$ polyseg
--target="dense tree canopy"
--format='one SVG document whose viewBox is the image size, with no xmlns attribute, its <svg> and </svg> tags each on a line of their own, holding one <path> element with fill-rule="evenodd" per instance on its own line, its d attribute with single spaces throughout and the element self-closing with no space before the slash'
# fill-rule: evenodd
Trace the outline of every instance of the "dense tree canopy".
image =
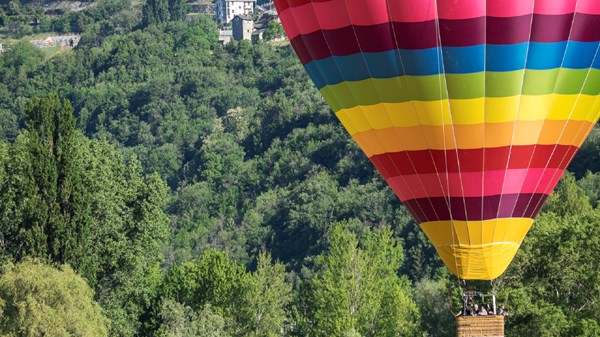
<svg viewBox="0 0 600 337">
<path fill-rule="evenodd" d="M 104 141 L 89 140 L 76 128 L 69 101 L 61 102 L 53 93 L 45 97 L 32 100 L 26 108 L 26 127 L 17 137 L 13 144 L 3 146 L 2 180 L 0 187 L 0 231 L 2 239 L 2 254 L 16 260 L 29 256 L 45 258 L 60 264 L 68 263 L 96 289 L 96 298 L 106 308 L 114 326 L 135 331 L 138 316 L 153 292 L 151 275 L 162 260 L 161 244 L 167 234 L 167 218 L 162 209 L 167 196 L 167 188 L 157 175 L 144 176 L 138 161 L 133 158 L 126 163 L 113 147 Z M 128 308 L 124 303 L 137 303 Z"/>
<path fill-rule="evenodd" d="M 401 248 L 391 235 L 391 231 L 386 228 L 372 232 L 367 232 L 359 244 L 358 238 L 343 225 L 339 223 L 328 232 L 328 250 L 316 258 L 316 273 L 308 283 L 305 295 L 300 298 L 300 310 L 305 311 L 304 318 L 300 327 L 306 335 L 317 336 L 414 336 L 418 334 L 418 309 L 410 294 L 410 287 L 406 279 L 397 278 L 396 273 L 402 263 L 403 255 Z"/>
</svg>

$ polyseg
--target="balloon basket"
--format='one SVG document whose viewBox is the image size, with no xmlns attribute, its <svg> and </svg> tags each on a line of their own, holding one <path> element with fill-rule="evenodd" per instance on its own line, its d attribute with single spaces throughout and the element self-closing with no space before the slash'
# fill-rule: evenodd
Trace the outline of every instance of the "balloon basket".
<svg viewBox="0 0 600 337">
<path fill-rule="evenodd" d="M 490 315 L 488 316 L 461 316 L 457 317 L 457 337 L 504 337 L 504 316 L 500 315 Z"/>
</svg>

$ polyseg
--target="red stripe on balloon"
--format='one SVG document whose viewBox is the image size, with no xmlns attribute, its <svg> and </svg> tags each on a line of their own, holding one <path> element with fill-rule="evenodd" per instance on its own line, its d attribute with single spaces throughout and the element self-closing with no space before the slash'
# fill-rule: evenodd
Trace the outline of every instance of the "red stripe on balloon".
<svg viewBox="0 0 600 337">
<path fill-rule="evenodd" d="M 565 169 L 569 163 L 562 158 L 571 158 L 579 148 L 574 146 L 560 145 L 539 145 L 510 146 L 495 148 L 485 148 L 485 156 L 484 149 L 432 150 L 407 151 L 388 153 L 372 156 L 370 160 L 386 179 L 395 176 L 404 175 L 454 172 L 459 172 L 459 162 L 460 164 L 460 172 L 477 172 L 509 169 L 540 168 Z"/>
</svg>

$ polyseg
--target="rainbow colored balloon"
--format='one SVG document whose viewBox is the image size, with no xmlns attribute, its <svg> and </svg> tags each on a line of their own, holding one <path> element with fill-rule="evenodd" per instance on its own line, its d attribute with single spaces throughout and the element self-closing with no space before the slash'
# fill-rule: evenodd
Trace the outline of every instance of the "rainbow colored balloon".
<svg viewBox="0 0 600 337">
<path fill-rule="evenodd" d="M 309 75 L 339 119 L 419 223 L 448 268 L 461 279 L 493 280 L 505 271 L 548 196 L 599 117 L 600 70 L 600 0 L 275 0 L 281 21 L 294 49 Z"/>
</svg>

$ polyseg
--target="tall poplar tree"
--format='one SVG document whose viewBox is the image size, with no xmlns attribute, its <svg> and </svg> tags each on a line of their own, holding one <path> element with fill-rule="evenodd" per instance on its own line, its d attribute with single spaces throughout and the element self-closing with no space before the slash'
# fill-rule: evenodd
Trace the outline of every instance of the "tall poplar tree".
<svg viewBox="0 0 600 337">
<path fill-rule="evenodd" d="M 2 187 L 3 201 L 1 208 L 3 233 L 7 239 L 5 247 L 17 258 L 28 256 L 46 258 L 62 264 L 68 262 L 77 265 L 86 265 L 86 250 L 90 245 L 89 227 L 82 224 L 91 207 L 86 201 L 87 192 L 83 182 L 82 167 L 78 164 L 81 153 L 81 137 L 75 129 L 75 121 L 69 101 L 61 102 L 54 93 L 42 98 L 37 98 L 30 101 L 26 111 L 26 131 L 20 134 L 9 152 L 9 159 L 5 163 L 6 179 Z"/>
<path fill-rule="evenodd" d="M 147 26 L 154 24 L 158 24 L 169 21 L 170 17 L 169 8 L 169 0 L 147 0 L 145 4 L 142 9 L 142 25 Z"/>
</svg>

